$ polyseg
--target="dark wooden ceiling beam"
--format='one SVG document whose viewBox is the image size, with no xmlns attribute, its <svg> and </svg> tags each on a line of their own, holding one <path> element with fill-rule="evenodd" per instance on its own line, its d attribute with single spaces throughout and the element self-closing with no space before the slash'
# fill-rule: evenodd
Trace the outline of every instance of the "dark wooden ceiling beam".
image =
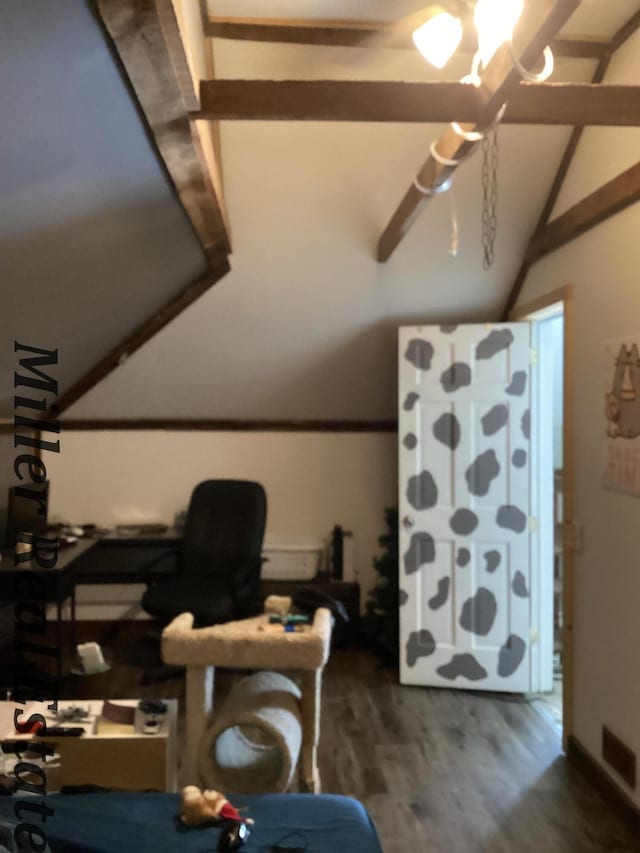
<svg viewBox="0 0 640 853">
<path fill-rule="evenodd" d="M 439 159 L 430 154 L 420 169 L 387 225 L 378 243 L 377 260 L 384 263 L 394 251 L 429 200 L 429 193 L 439 187 L 453 174 L 458 165 L 445 165 L 440 160 L 449 160 L 459 164 L 474 150 L 478 143 L 465 140 L 449 125 L 434 145 Z M 579 0 L 529 0 L 514 32 L 513 49 L 521 63 L 527 68 L 537 61 L 544 48 L 555 36 L 579 4 Z M 466 126 L 465 130 L 484 130 L 494 122 L 502 106 L 509 98 L 520 83 L 520 76 L 514 64 L 510 49 L 505 44 L 496 53 L 481 76 L 481 87 L 485 102 L 476 125 Z"/>
<path fill-rule="evenodd" d="M 585 128 L 584 124 L 577 124 L 573 129 L 557 170 L 552 185 L 537 222 L 531 242 L 541 231 L 547 223 L 553 211 L 568 171 Z M 502 316 L 502 321 L 508 321 L 511 313 L 516 304 L 529 272 L 532 265 L 525 255 L 509 292 Z M 592 78 L 592 84 L 600 84 L 604 78 L 610 62 L 611 57 L 608 53 L 600 60 Z"/>
<path fill-rule="evenodd" d="M 448 121 L 448 116 L 455 115 L 464 120 L 473 120 L 479 113 L 480 99 L 478 91 L 473 87 L 458 83 L 437 83 L 433 84 L 334 80 L 289 80 L 285 81 L 220 79 L 213 81 L 202 81 L 200 87 L 201 111 L 194 116 L 229 120 L 315 120 L 340 121 Z"/>
<path fill-rule="evenodd" d="M 198 419 L 176 418 L 152 419 L 110 419 L 63 419 L 60 424 L 62 432 L 75 431 L 91 431 L 116 430 L 133 431 L 137 430 L 188 431 L 297 432 L 349 432 L 397 432 L 397 421 L 393 420 L 346 421 L 342 420 L 307 420 L 285 419 L 274 420 L 244 419 Z M 5 432 L 12 432 L 14 428 L 13 422 L 6 424 Z M 0 435 L 4 426 L 0 423 Z"/>
<path fill-rule="evenodd" d="M 640 161 L 592 193 L 547 225 L 532 242 L 527 252 L 526 259 L 530 264 L 569 242 L 614 215 L 640 200 Z"/>
<path fill-rule="evenodd" d="M 522 82 L 510 97 L 503 123 L 563 125 L 602 126 L 638 126 L 640 122 L 640 86 L 609 85 L 582 83 L 574 84 L 552 83 L 532 84 Z"/>
<path fill-rule="evenodd" d="M 212 43 L 205 37 L 205 29 L 208 13 L 205 0 L 155 0 L 163 26 L 165 38 L 171 59 L 179 77 L 185 84 L 185 99 L 194 98 L 196 102 L 195 111 L 199 106 L 199 83 L 201 79 L 215 79 Z M 231 243 L 231 229 L 224 196 L 221 149 L 218 122 L 213 121 L 191 123 L 193 142 L 201 162 L 203 174 L 209 191 L 219 207 L 225 226 L 227 237 Z M 160 14 L 161 9 L 167 10 L 165 14 Z"/>
<path fill-rule="evenodd" d="M 159 310 L 116 346 L 73 385 L 60 396 L 56 402 L 59 413 L 63 412 L 120 365 L 129 357 L 208 290 L 230 270 L 228 260 L 225 256 L 216 268 L 212 266 L 204 276 L 193 282 L 175 297 L 162 306 Z"/>
<path fill-rule="evenodd" d="M 289 80 L 284 81 L 220 79 L 200 82 L 200 110 L 191 114 L 192 118 L 218 120 L 299 120 L 400 122 L 445 122 L 454 121 L 472 123 L 479 121 L 484 103 L 480 90 L 459 82 L 425 83 L 318 80 L 309 81 Z M 511 94 L 503 123 L 559 125 L 597 125 L 640 126 L 640 86 L 605 86 L 580 83 L 551 83 L 537 84 L 521 83 Z"/>
<path fill-rule="evenodd" d="M 229 271 L 229 243 L 219 200 L 211 184 L 188 114 L 199 106 L 178 28 L 171 0 L 95 0 L 94 7 L 106 36 L 112 43 L 114 55 L 121 62 L 123 77 L 130 85 L 132 97 L 158 158 L 190 221 L 203 249 L 207 271 L 159 309 L 94 365 L 57 399 L 56 405 L 61 414 L 184 310 Z"/>
<path fill-rule="evenodd" d="M 378 22 L 361 20 L 305 20 L 267 19 L 211 16 L 206 29 L 206 35 L 215 38 L 321 46 L 358 47 L 383 47 L 415 50 L 409 33 L 397 33 L 392 25 Z M 551 45 L 556 56 L 575 58 L 600 59 L 608 46 L 608 41 L 601 37 L 560 37 L 552 40 Z M 460 49 L 473 54 L 477 48 L 477 38 L 471 28 L 466 28 Z"/>
<path fill-rule="evenodd" d="M 625 22 L 615 34 L 611 40 L 607 52 L 612 53 L 618 50 L 640 27 L 640 9 L 635 13 L 633 14 L 627 22 Z"/>
<path fill-rule="evenodd" d="M 125 78 L 130 83 L 132 94 L 156 151 L 202 245 L 205 256 L 214 267 L 218 267 L 230 250 L 221 205 L 205 179 L 205 170 L 193 142 L 188 113 L 199 105 L 193 87 L 189 82 L 186 60 L 176 59 L 182 49 L 173 11 L 169 0 L 136 0 L 135 4 L 127 0 L 95 0 L 95 8 L 117 56 L 120 60 Z"/>
<path fill-rule="evenodd" d="M 501 317 L 502 321 L 507 321 L 517 302 L 533 262 L 528 259 L 532 244 L 544 229 L 554 209 L 570 166 L 573 160 L 584 131 L 584 125 L 578 123 L 573 130 L 562 157 L 549 193 L 542 210 L 532 237 L 520 267 L 512 285 Z M 610 41 L 604 54 L 599 61 L 592 78 L 592 84 L 601 84 L 604 79 L 613 55 L 640 27 L 640 9 L 618 29 Z"/>
</svg>

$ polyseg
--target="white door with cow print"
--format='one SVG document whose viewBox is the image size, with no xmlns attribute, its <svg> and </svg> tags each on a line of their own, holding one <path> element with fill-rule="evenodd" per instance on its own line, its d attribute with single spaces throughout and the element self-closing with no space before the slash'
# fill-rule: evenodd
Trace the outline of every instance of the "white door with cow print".
<svg viewBox="0 0 640 853">
<path fill-rule="evenodd" d="M 531 527 L 530 378 L 531 351 L 529 323 L 516 324 L 412 327 L 399 329 L 400 543 L 400 670 L 402 683 L 524 693 L 532 689 Z"/>
</svg>

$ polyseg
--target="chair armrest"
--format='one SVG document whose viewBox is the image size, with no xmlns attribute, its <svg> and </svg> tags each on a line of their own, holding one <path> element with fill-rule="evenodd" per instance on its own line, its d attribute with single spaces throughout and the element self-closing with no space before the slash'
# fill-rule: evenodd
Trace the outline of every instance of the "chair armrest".
<svg viewBox="0 0 640 853">
<path fill-rule="evenodd" d="M 145 565 L 141 572 L 141 581 L 149 585 L 163 577 L 170 576 L 177 573 L 177 564 L 178 547 L 176 546 L 161 554 L 149 563 Z"/>
<path fill-rule="evenodd" d="M 246 559 L 220 562 L 215 564 L 215 573 L 227 583 L 233 602 L 234 610 L 242 602 L 246 605 L 251 598 L 257 599 L 259 591 L 260 572 L 263 559 L 260 557 L 255 559 Z"/>
<path fill-rule="evenodd" d="M 253 575 L 256 581 L 259 581 L 263 560 L 261 557 L 256 559 L 250 559 L 238 561 L 231 564 L 230 580 L 233 586 L 237 587 L 248 580 L 247 579 Z"/>
</svg>

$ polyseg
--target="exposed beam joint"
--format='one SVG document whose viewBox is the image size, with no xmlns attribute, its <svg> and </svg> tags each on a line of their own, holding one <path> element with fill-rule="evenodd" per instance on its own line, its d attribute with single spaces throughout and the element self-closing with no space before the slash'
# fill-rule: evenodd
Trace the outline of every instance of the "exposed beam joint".
<svg viewBox="0 0 640 853">
<path fill-rule="evenodd" d="M 124 362 L 131 355 L 189 306 L 229 271 L 229 264 L 226 256 L 216 268 L 210 268 L 206 274 L 192 283 L 174 298 L 170 300 L 115 347 L 72 386 L 57 399 L 56 404 L 60 413 L 67 409 L 88 391 Z"/>
<path fill-rule="evenodd" d="M 408 32 L 397 32 L 393 25 L 379 22 L 362 20 L 293 20 L 211 16 L 206 29 L 206 35 L 215 38 L 320 46 L 374 48 L 382 47 L 395 49 L 416 50 Z M 605 38 L 585 37 L 557 37 L 550 42 L 555 55 L 560 57 L 600 59 L 610 44 Z M 466 27 L 460 49 L 465 52 L 474 53 L 477 48 L 477 38 L 472 28 Z"/>
<path fill-rule="evenodd" d="M 199 84 L 201 79 L 215 79 L 212 44 L 204 35 L 207 16 L 206 0 L 155 0 L 157 7 L 169 7 L 167 16 L 171 21 L 171 26 L 164 28 L 170 55 L 185 84 L 186 96 L 196 100 L 196 105 L 191 111 L 199 109 Z M 202 163 L 203 172 L 208 190 L 220 209 L 229 243 L 231 230 L 224 197 L 219 129 L 217 122 L 196 122 L 192 127 L 193 142 Z"/>
<path fill-rule="evenodd" d="M 638 10 L 616 33 L 611 40 L 609 47 L 609 52 L 611 53 L 617 51 L 640 27 L 640 10 Z"/>
<path fill-rule="evenodd" d="M 502 316 L 502 321 L 507 321 L 512 310 L 515 306 L 532 265 L 527 259 L 527 253 L 532 241 L 545 227 L 553 211 L 584 130 L 584 125 L 580 124 L 574 127 L 557 170 L 550 190 L 538 220 L 531 240 L 509 293 Z M 592 78 L 592 84 L 600 84 L 604 78 L 610 62 L 611 55 L 607 54 L 600 60 Z"/>
<path fill-rule="evenodd" d="M 454 121 L 472 123 L 480 121 L 484 102 L 479 89 L 462 83 L 421 83 L 325 80 L 301 81 L 243 80 L 221 79 L 200 82 L 201 109 L 191 114 L 192 119 L 241 120 L 360 121 L 437 123 Z M 503 123 L 515 124 L 640 126 L 640 86 L 606 86 L 578 83 L 520 83 L 511 94 Z"/>
<path fill-rule="evenodd" d="M 502 321 L 507 321 L 517 302 L 532 264 L 527 258 L 532 245 L 535 240 L 544 229 L 553 211 L 570 166 L 573 160 L 584 131 L 584 124 L 577 123 L 573 130 L 556 173 L 554 180 L 519 270 L 509 293 L 502 316 Z M 600 59 L 592 78 L 592 84 L 601 84 L 604 79 L 614 52 L 620 48 L 640 27 L 640 9 L 614 34 L 605 52 Z"/>
<path fill-rule="evenodd" d="M 530 264 L 569 242 L 587 231 L 640 200 L 640 161 L 595 191 L 547 225 L 532 242 L 527 253 L 526 259 Z"/>
<path fill-rule="evenodd" d="M 460 163 L 472 152 L 478 143 L 465 140 L 449 126 L 437 141 L 435 146 L 438 160 L 431 153 L 416 176 L 418 185 L 427 189 L 427 194 L 419 190 L 416 183 L 411 184 L 380 238 L 377 249 L 378 262 L 386 262 L 430 199 L 430 193 L 444 182 L 455 171 L 456 165 L 446 165 L 440 160 L 449 160 Z M 521 63 L 528 67 L 537 60 L 544 48 L 555 37 L 581 0 L 529 0 L 514 33 L 513 49 Z M 507 101 L 519 84 L 520 79 L 509 50 L 506 45 L 498 50 L 481 76 L 482 90 L 486 99 L 478 122 L 464 129 L 468 130 L 486 130 L 495 120 L 503 104 Z"/>
<path fill-rule="evenodd" d="M 136 4 L 125 0 L 95 0 L 95 7 L 120 61 L 152 143 L 202 245 L 207 262 L 216 268 L 226 256 L 230 248 L 220 204 L 207 183 L 204 168 L 193 141 L 188 112 L 198 105 L 197 98 L 188 77 L 188 70 L 170 0 L 137 0 Z"/>
<path fill-rule="evenodd" d="M 229 271 L 229 243 L 218 198 L 207 181 L 207 171 L 187 113 L 199 105 L 191 77 L 171 0 L 94 0 L 92 7 L 107 39 L 111 43 L 115 60 L 120 62 L 123 80 L 129 86 L 132 100 L 167 178 L 192 225 L 202 248 L 207 268 L 205 273 L 161 307 L 92 367 L 56 400 L 59 412 L 64 411 L 109 374 L 218 280 Z"/>
</svg>

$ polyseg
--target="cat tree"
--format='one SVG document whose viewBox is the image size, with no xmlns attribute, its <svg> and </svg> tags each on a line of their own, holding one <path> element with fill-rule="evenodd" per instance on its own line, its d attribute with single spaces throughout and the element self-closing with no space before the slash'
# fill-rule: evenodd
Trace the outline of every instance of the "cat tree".
<svg viewBox="0 0 640 853">
<path fill-rule="evenodd" d="M 165 662 L 186 666 L 186 745 L 182 784 L 204 784 L 223 788 L 228 779 L 232 786 L 251 776 L 256 792 L 270 785 L 272 790 L 286 790 L 297 765 L 301 788 L 313 793 L 321 791 L 316 752 L 319 738 L 322 673 L 329 655 L 333 618 L 328 609 L 318 608 L 311 624 L 296 633 L 270 631 L 268 612 L 257 617 L 201 628 L 193 628 L 193 614 L 182 613 L 165 628 L 162 637 L 162 655 Z M 240 681 L 218 714 L 212 717 L 215 667 L 267 671 Z M 255 749 L 255 765 L 247 765 L 246 726 L 262 731 L 278 763 L 277 767 L 260 757 L 260 749 Z M 300 687 L 271 670 L 299 674 Z M 245 775 L 241 777 L 234 771 L 234 755 L 237 767 L 244 766 Z M 226 759 L 224 768 L 220 767 L 221 756 Z M 298 762 L 296 742 L 301 754 Z"/>
</svg>

